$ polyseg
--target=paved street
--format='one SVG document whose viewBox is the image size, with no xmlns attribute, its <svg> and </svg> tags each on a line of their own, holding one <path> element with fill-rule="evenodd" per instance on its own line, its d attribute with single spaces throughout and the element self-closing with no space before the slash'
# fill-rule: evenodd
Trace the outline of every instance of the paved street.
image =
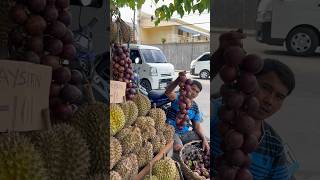
<svg viewBox="0 0 320 180">
<path fill-rule="evenodd" d="M 290 66 L 294 72 L 296 77 L 296 88 L 293 92 L 287 99 L 283 105 L 283 107 L 278 113 L 268 120 L 278 132 L 281 136 L 291 147 L 297 159 L 300 163 L 300 169 L 297 174 L 297 180 L 320 180 L 320 171 L 319 166 L 320 158 L 319 154 L 320 150 L 320 142 L 316 137 L 320 137 L 320 133 L 319 129 L 320 125 L 319 117 L 320 95 L 320 74 L 320 53 L 313 57 L 296 57 L 288 55 L 284 47 L 270 46 L 259 43 L 255 41 L 254 37 L 248 37 L 244 42 L 245 49 L 249 53 L 253 53 L 258 54 L 265 58 L 276 58 Z M 221 80 L 217 78 L 211 82 L 211 87 L 213 92 L 217 91 L 221 85 Z M 216 49 L 217 45 L 216 43 L 213 48 Z M 218 38 L 218 35 L 213 36 Z"/>
<path fill-rule="evenodd" d="M 199 95 L 195 100 L 197 103 L 200 109 L 200 110 L 203 114 L 203 118 L 202 127 L 204 129 L 206 137 L 210 137 L 210 103 L 209 99 L 210 95 L 210 80 L 203 80 L 198 77 L 188 75 L 192 78 L 191 79 L 201 82 L 202 86 L 202 90 Z"/>
</svg>

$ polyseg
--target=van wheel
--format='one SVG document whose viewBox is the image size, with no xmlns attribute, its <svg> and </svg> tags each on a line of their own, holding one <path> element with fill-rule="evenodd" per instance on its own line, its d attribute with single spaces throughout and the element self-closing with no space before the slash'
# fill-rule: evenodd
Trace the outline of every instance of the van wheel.
<svg viewBox="0 0 320 180">
<path fill-rule="evenodd" d="M 286 47 L 288 51 L 294 55 L 301 56 L 309 56 L 313 54 L 314 54 L 316 49 L 319 44 L 319 38 L 317 34 L 313 29 L 305 27 L 299 27 L 290 32 L 286 40 Z"/>
<path fill-rule="evenodd" d="M 207 70 L 203 70 L 199 73 L 199 77 L 202 79 L 208 79 L 210 75 L 210 72 Z"/>
<path fill-rule="evenodd" d="M 140 81 L 140 85 L 145 88 L 147 92 L 150 92 L 152 89 L 151 85 L 149 81 L 145 79 L 143 79 Z"/>
</svg>

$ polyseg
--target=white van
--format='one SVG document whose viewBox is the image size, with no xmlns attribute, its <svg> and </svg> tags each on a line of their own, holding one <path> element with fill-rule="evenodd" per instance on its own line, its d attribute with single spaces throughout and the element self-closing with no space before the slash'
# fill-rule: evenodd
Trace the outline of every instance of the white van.
<svg viewBox="0 0 320 180">
<path fill-rule="evenodd" d="M 289 52 L 295 55 L 310 55 L 314 53 L 319 45 L 320 37 L 320 0 L 261 0 L 258 7 L 257 14 L 257 28 L 256 26 L 257 33 L 256 38 L 259 42 L 268 44 L 272 45 L 276 45 L 283 46 L 284 44 Z"/>
<path fill-rule="evenodd" d="M 167 62 L 167 60 L 164 54 L 159 48 L 145 45 L 129 44 L 130 54 L 130 58 L 133 62 L 133 67 L 135 72 L 139 75 L 140 81 L 140 85 L 145 88 L 147 92 L 153 89 L 164 89 L 175 77 L 175 70 L 173 64 Z"/>
<path fill-rule="evenodd" d="M 195 76 L 200 75 L 198 76 L 202 79 L 208 79 L 210 76 L 210 52 L 206 52 L 204 53 L 191 62 L 190 67 L 190 74 Z"/>
</svg>

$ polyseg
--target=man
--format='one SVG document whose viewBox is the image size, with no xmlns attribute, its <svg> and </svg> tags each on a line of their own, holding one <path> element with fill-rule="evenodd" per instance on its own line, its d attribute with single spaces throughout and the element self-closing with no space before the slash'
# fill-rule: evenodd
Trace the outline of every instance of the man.
<svg viewBox="0 0 320 180">
<path fill-rule="evenodd" d="M 174 91 L 178 85 L 186 76 L 185 72 L 180 72 L 179 77 L 168 86 L 165 92 L 166 96 L 170 99 L 171 103 L 171 107 L 167 110 L 167 123 L 171 125 L 175 128 L 174 142 L 173 147 L 174 153 L 178 153 L 182 148 L 184 144 L 194 140 L 202 140 L 203 149 L 209 153 L 210 148 L 207 140 L 204 134 L 200 123 L 201 117 L 198 106 L 194 100 L 202 90 L 202 86 L 200 82 L 193 80 L 191 86 L 191 97 L 192 103 L 191 107 L 188 111 L 188 115 L 190 120 L 186 122 L 183 126 L 179 128 L 176 123 L 176 119 L 179 109 L 178 101 L 179 99 L 179 92 L 177 95 Z M 192 127 L 192 130 L 189 129 Z"/>
<path fill-rule="evenodd" d="M 250 155 L 251 162 L 250 171 L 253 176 L 254 180 L 286 180 L 293 179 L 293 173 L 297 168 L 297 163 L 292 163 L 288 157 L 287 150 L 280 137 L 270 125 L 265 121 L 270 117 L 280 110 L 284 101 L 292 92 L 295 86 L 295 80 L 293 72 L 291 71 L 289 67 L 277 60 L 271 59 L 265 59 L 263 69 L 256 75 L 259 85 L 259 89 L 255 96 L 258 100 L 260 104 L 260 107 L 258 111 L 252 113 L 252 117 L 255 119 L 256 125 L 254 135 L 258 138 L 259 142 L 258 148 Z M 211 121 L 212 153 L 211 157 L 214 158 L 223 153 L 220 147 L 221 139 L 217 125 L 219 121 L 218 112 L 222 104 L 221 98 L 213 100 L 212 108 L 213 108 Z M 212 167 L 213 176 L 217 173 L 215 167 Z"/>
</svg>

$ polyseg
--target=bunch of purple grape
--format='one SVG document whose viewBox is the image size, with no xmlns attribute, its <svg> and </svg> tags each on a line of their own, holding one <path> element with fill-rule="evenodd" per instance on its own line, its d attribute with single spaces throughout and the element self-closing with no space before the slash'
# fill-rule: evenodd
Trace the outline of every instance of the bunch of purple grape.
<svg viewBox="0 0 320 180">
<path fill-rule="evenodd" d="M 129 54 L 129 50 L 127 47 L 119 45 L 120 44 L 114 44 L 113 47 L 112 66 L 113 80 L 119 81 L 128 83 L 127 84 L 126 94 L 126 98 L 127 100 L 131 100 L 135 97 L 137 85 L 133 82 L 134 78 L 134 74 L 133 70 L 132 61 L 130 58 Z"/>
<path fill-rule="evenodd" d="M 70 70 L 67 64 L 68 64 L 75 59 L 76 50 L 73 44 L 73 34 L 70 28 L 72 17 L 69 11 L 70 1 L 68 0 L 17 0 L 14 5 L 10 10 L 10 17 L 16 25 L 9 33 L 9 46 L 11 59 L 29 62 L 51 66 L 53 71 L 52 76 L 52 81 L 50 91 L 50 111 L 52 119 L 56 119 L 64 121 L 70 119 L 73 113 L 72 103 L 73 104 L 77 102 L 82 98 L 82 93 L 78 86 L 82 83 L 82 73 L 76 70 Z"/>
<path fill-rule="evenodd" d="M 189 120 L 188 111 L 191 107 L 192 103 L 191 95 L 192 97 L 191 88 L 192 80 L 190 79 L 188 79 L 184 76 L 183 76 L 181 81 L 179 84 L 180 89 L 179 90 L 180 95 L 179 98 L 178 102 L 179 106 L 179 111 L 177 115 L 176 122 L 178 128 L 181 129 L 183 126 L 185 122 Z"/>
<path fill-rule="evenodd" d="M 18 60 L 26 61 L 39 64 L 39 63 L 56 67 L 59 63 L 60 58 L 69 60 L 73 60 L 76 54 L 76 50 L 72 42 L 73 40 L 73 33 L 68 27 L 71 23 L 71 14 L 68 9 L 69 7 L 69 0 L 17 0 L 14 6 L 10 10 L 10 17 L 16 24 L 9 34 L 10 51 L 10 55 L 13 59 Z"/>
<path fill-rule="evenodd" d="M 224 63 L 219 72 L 220 76 L 224 83 L 221 87 L 220 92 L 223 100 L 223 104 L 219 112 L 219 117 L 221 121 L 218 126 L 223 140 L 221 146 L 224 153 L 223 155 L 216 158 L 215 163 L 216 168 L 218 171 L 218 179 L 225 180 L 251 180 L 253 179 L 252 175 L 248 169 L 251 162 L 248 154 L 252 152 L 258 147 L 258 138 L 253 133 L 256 125 L 252 115 L 259 110 L 259 102 L 255 96 L 258 90 L 258 83 L 255 74 L 259 72 L 263 67 L 263 61 L 259 56 L 252 54 L 246 55 L 242 48 L 234 46 L 226 49 L 223 55 Z"/>
</svg>

